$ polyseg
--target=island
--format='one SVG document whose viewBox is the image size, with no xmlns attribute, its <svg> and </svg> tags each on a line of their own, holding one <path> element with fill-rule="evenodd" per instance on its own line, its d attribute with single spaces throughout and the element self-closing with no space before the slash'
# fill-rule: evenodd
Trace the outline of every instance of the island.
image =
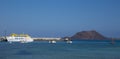
<svg viewBox="0 0 120 59">
<path fill-rule="evenodd" d="M 94 30 L 90 30 L 92 31 L 84 31 L 78 32 L 74 35 L 71 37 L 69 38 L 73 40 L 74 39 L 82 39 L 86 40 L 84 39 L 89 40 L 98 40 L 109 39 L 106 37 Z"/>
</svg>

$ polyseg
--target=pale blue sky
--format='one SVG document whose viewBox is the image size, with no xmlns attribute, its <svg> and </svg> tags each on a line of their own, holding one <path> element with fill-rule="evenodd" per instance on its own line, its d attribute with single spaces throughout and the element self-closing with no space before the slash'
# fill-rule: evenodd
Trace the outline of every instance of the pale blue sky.
<svg viewBox="0 0 120 59">
<path fill-rule="evenodd" d="M 120 37 L 120 0 L 0 0 L 0 36 L 4 30 L 7 30 L 7 34 L 14 33 L 27 33 L 33 36 L 48 37 L 58 37 L 71 36 L 75 34 L 77 32 L 87 30 L 95 30 L 108 37 Z"/>
</svg>

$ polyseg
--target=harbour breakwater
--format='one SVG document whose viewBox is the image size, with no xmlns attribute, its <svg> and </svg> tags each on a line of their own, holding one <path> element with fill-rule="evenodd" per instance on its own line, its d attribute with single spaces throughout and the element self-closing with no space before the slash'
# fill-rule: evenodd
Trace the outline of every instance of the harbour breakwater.
<svg viewBox="0 0 120 59">
<path fill-rule="evenodd" d="M 63 39 L 61 38 L 31 38 L 35 41 L 39 41 L 44 40 L 53 40 L 58 41 Z"/>
</svg>

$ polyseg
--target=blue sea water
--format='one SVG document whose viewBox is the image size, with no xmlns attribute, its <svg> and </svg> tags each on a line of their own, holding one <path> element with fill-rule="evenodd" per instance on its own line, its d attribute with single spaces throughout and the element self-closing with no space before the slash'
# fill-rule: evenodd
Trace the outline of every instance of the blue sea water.
<svg viewBox="0 0 120 59">
<path fill-rule="evenodd" d="M 55 44 L 51 44 L 46 41 L 37 41 L 30 43 L 12 43 L 4 42 L 0 42 L 0 59 L 120 59 L 120 42 L 119 40 L 114 43 L 116 44 L 110 44 L 110 41 L 105 40 L 101 41 L 98 40 L 94 41 L 82 40 L 80 41 L 73 41 L 73 43 L 72 44 L 68 44 L 65 42 L 58 42 Z"/>
</svg>

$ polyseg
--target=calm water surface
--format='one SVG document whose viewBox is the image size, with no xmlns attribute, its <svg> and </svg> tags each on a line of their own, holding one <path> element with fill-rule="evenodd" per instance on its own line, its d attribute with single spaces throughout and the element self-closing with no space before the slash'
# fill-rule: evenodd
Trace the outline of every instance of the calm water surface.
<svg viewBox="0 0 120 59">
<path fill-rule="evenodd" d="M 120 59 L 120 41 L 116 41 L 116 43 L 114 45 L 110 44 L 110 41 L 73 41 L 73 43 L 72 44 L 68 44 L 64 42 L 58 42 L 55 44 L 50 44 L 46 41 L 42 42 L 44 41 L 40 42 L 42 41 L 34 41 L 36 42 L 28 43 L 12 43 L 4 42 L 0 42 L 0 59 Z"/>
</svg>

